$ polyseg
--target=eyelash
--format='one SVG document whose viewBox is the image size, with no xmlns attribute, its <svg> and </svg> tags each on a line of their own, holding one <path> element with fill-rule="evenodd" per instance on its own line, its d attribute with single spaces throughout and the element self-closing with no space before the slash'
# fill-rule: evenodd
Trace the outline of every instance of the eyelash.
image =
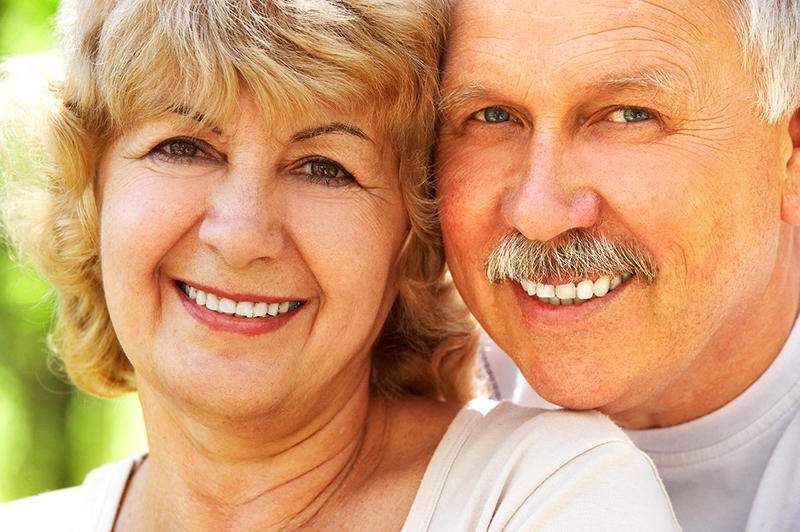
<svg viewBox="0 0 800 532">
<path fill-rule="evenodd" d="M 507 110 L 500 106 L 489 106 L 473 113 L 471 116 L 472 119 L 486 124 L 500 124 L 512 122 L 517 122 L 515 116 Z M 615 123 L 630 125 L 641 123 L 656 121 L 660 121 L 660 115 L 655 111 L 648 108 L 636 106 L 620 106 L 615 107 L 604 113 L 604 117 L 610 118 L 613 114 L 621 112 L 630 111 L 637 113 L 644 113 L 648 115 L 646 119 L 629 122 L 621 121 L 611 121 Z M 487 120 L 485 114 L 490 110 L 495 110 L 508 114 L 508 120 L 494 122 Z M 485 116 L 481 118 L 481 113 Z"/>
<path fill-rule="evenodd" d="M 518 122 L 518 120 L 513 113 L 501 106 L 488 106 L 477 111 L 473 113 L 470 116 L 471 119 L 487 124 L 495 124 L 514 123 Z M 486 113 L 490 110 L 495 110 L 504 113 L 508 116 L 508 120 L 498 121 L 500 122 L 494 122 L 487 120 Z M 483 114 L 483 118 L 480 118 L 481 114 Z"/>
<path fill-rule="evenodd" d="M 195 138 L 182 136 L 168 139 L 160 143 L 151 150 L 150 155 L 160 158 L 171 164 L 186 165 L 199 164 L 210 161 L 217 161 L 222 158 L 207 143 Z M 345 168 L 334 160 L 320 156 L 313 156 L 302 159 L 295 167 L 292 173 L 301 175 L 311 183 L 318 183 L 330 187 L 342 187 L 358 183 L 354 176 Z M 328 166 L 336 170 L 337 176 L 313 175 L 310 170 L 304 171 L 305 167 L 316 164 Z M 190 155 L 176 155 L 166 150 L 171 145 L 184 145 L 196 151 Z"/>
<path fill-rule="evenodd" d="M 303 175 L 310 183 L 318 183 L 330 187 L 341 187 L 359 184 L 354 176 L 340 164 L 333 160 L 325 157 L 317 156 L 313 156 L 302 159 L 296 166 L 292 173 Z M 324 165 L 333 167 L 339 174 L 334 177 L 330 177 L 311 174 L 311 167 L 308 172 L 303 169 L 314 164 Z"/>
<path fill-rule="evenodd" d="M 644 107 L 632 106 L 620 106 L 612 109 L 605 115 L 609 118 L 616 113 L 631 111 L 637 113 L 644 113 L 648 115 L 646 119 L 630 122 L 620 121 L 615 123 L 625 124 L 630 125 L 651 122 L 655 120 L 659 120 L 660 116 L 656 111 Z"/>
<path fill-rule="evenodd" d="M 221 157 L 207 143 L 195 138 L 179 136 L 168 139 L 160 143 L 151 150 L 150 154 L 155 157 L 161 158 L 168 162 L 173 164 L 188 165 L 211 161 L 217 161 Z M 184 145 L 196 151 L 191 155 L 176 155 L 167 151 L 166 148 L 171 145 L 177 145 L 179 144 Z"/>
</svg>

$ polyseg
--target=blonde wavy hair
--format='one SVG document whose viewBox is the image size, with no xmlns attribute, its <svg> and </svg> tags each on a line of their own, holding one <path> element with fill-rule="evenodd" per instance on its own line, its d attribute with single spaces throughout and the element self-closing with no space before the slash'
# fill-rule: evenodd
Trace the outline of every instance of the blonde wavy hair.
<svg viewBox="0 0 800 532">
<path fill-rule="evenodd" d="M 402 192 L 411 225 L 398 261 L 399 294 L 373 349 L 371 384 L 374 390 L 389 397 L 417 396 L 462 402 L 473 395 L 478 329 L 457 295 L 446 271 L 429 176 L 429 155 L 434 133 L 438 64 L 447 24 L 447 0 L 217 0 L 209 3 L 190 0 L 74 0 L 62 2 L 57 17 L 61 52 L 45 59 L 47 73 L 29 68 L 28 80 L 39 80 L 39 90 L 30 90 L 17 66 L 31 62 L 24 57 L 6 64 L 0 105 L 5 111 L 0 126 L 5 191 L 2 212 L 10 243 L 22 258 L 31 260 L 53 286 L 58 306 L 49 343 L 74 383 L 92 394 L 111 398 L 136 389 L 133 369 L 117 339 L 105 303 L 100 267 L 98 210 L 94 188 L 98 157 L 115 137 L 138 122 L 163 116 L 178 108 L 190 116 L 202 113 L 202 120 L 219 124 L 232 112 L 243 89 L 251 92 L 265 113 L 312 112 L 326 106 L 354 109 L 374 117 L 389 135 L 400 170 Z"/>
</svg>

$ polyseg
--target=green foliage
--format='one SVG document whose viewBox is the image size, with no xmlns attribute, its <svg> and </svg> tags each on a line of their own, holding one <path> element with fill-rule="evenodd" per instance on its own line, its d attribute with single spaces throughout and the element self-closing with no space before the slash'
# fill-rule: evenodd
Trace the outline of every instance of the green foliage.
<svg viewBox="0 0 800 532">
<path fill-rule="evenodd" d="M 114 401 L 100 400 L 78 391 L 68 382 L 47 350 L 46 338 L 50 323 L 53 304 L 47 285 L 33 273 L 22 270 L 9 258 L 6 248 L 0 244 L 0 502 L 80 483 L 87 472 L 103 463 L 147 449 L 141 415 L 136 394 Z M 39 51 L 49 46 L 56 0 L 0 0 L 0 56 Z"/>
<path fill-rule="evenodd" d="M 6 55 L 38 51 L 48 48 L 51 42 L 52 25 L 50 20 L 56 8 L 57 0 L 0 0 L 0 55 Z"/>
</svg>

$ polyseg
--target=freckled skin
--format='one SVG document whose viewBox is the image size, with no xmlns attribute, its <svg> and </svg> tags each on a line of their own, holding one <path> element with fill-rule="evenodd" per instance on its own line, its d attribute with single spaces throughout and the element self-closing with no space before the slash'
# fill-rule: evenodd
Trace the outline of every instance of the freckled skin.
<svg viewBox="0 0 800 532">
<path fill-rule="evenodd" d="M 437 186 L 447 257 L 456 283 L 470 309 L 502 349 L 512 357 L 536 391 L 549 401 L 571 408 L 598 408 L 623 426 L 640 428 L 678 424 L 719 408 L 747 388 L 776 357 L 797 314 L 800 293 L 795 205 L 791 192 L 797 184 L 796 119 L 766 125 L 754 105 L 755 79 L 739 60 L 740 46 L 727 23 L 731 16 L 714 3 L 621 0 L 575 3 L 553 0 L 537 2 L 463 0 L 457 3 L 443 75 L 444 115 L 436 157 Z M 530 239 L 548 241 L 573 228 L 595 229 L 611 238 L 634 238 L 654 257 L 660 273 L 652 286 L 634 279 L 607 301 L 569 307 L 545 315 L 532 311 L 512 282 L 490 284 L 485 277 L 485 260 L 501 238 L 517 229 Z M 504 108 L 512 119 L 488 124 L 478 112 L 488 107 Z M 646 114 L 619 112 L 625 108 L 646 109 Z"/>
</svg>

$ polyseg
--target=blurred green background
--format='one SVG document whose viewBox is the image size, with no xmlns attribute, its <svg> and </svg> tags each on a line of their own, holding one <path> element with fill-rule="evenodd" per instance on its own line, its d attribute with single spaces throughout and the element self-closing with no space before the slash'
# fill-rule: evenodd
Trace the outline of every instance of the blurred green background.
<svg viewBox="0 0 800 532">
<path fill-rule="evenodd" d="M 133 394 L 118 400 L 101 400 L 79 392 L 54 370 L 46 348 L 46 335 L 49 328 L 52 305 L 46 285 L 33 272 L 20 270 L 8 256 L 7 250 L 0 241 L 0 502 L 81 483 L 87 472 L 101 464 L 147 449 L 137 396 Z M 52 42 L 52 18 L 57 4 L 57 0 L 0 0 L 0 57 L 40 51 L 49 48 Z"/>
</svg>

